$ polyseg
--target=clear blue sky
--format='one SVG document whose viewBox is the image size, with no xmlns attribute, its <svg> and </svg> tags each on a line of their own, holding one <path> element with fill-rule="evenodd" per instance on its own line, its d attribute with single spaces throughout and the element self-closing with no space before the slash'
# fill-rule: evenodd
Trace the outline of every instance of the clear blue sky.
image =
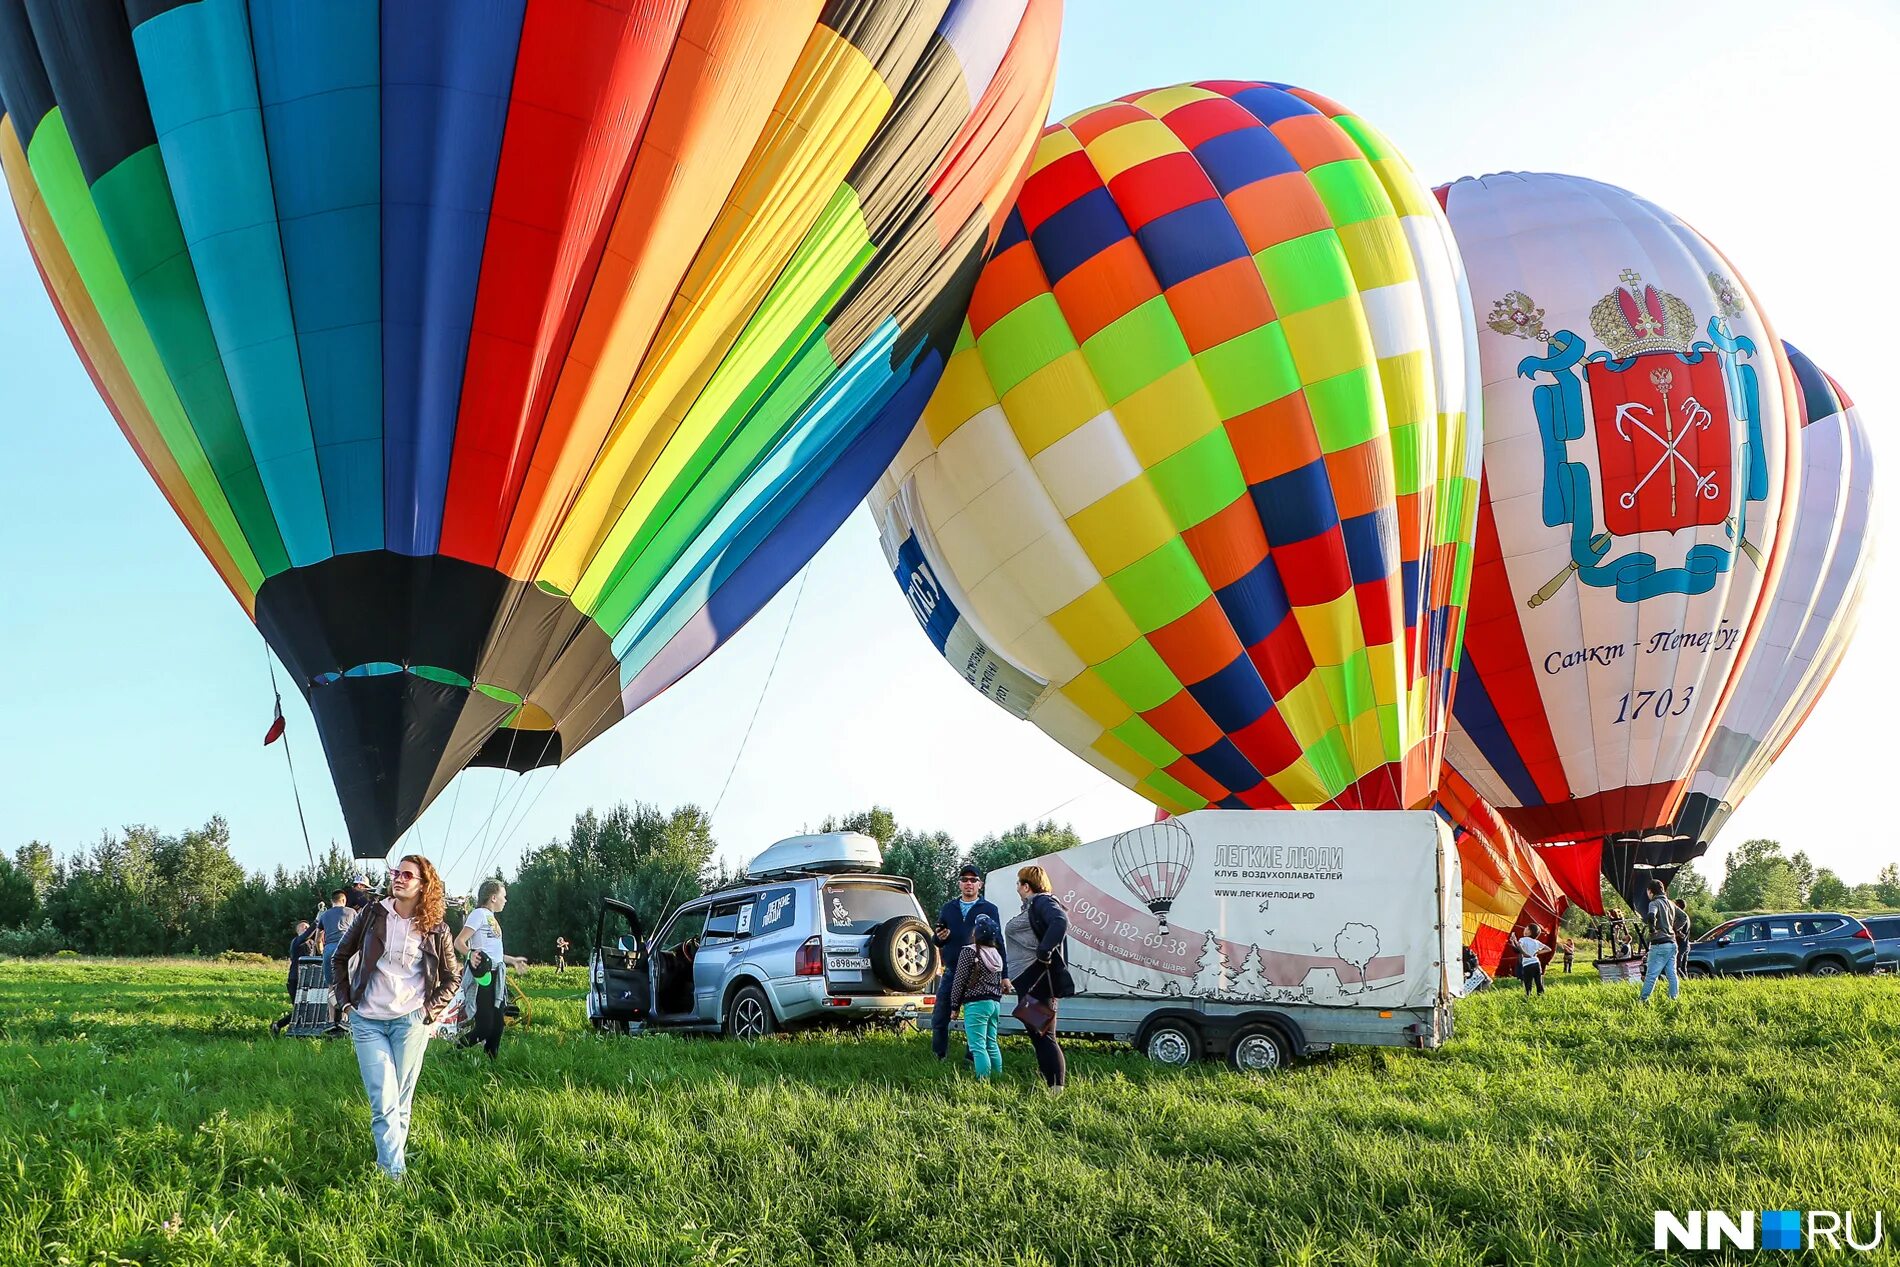
<svg viewBox="0 0 1900 1267">
<path fill-rule="evenodd" d="M 1301 84 L 1346 103 L 1393 137 L 1430 181 L 1511 168 L 1565 171 L 1621 184 L 1681 214 L 1738 263 L 1777 327 L 1844 384 L 1867 416 L 1890 489 L 1899 469 L 1888 426 L 1900 413 L 1892 312 L 1900 287 L 1894 261 L 1900 12 L 1891 3 L 1674 5 L 1298 5 L 1249 0 L 1069 0 L 1054 109 L 1057 116 L 1128 92 L 1196 78 L 1265 78 Z M 231 823 L 237 857 L 255 869 L 304 857 L 281 747 L 258 746 L 272 709 L 264 646 L 124 444 L 62 333 L 9 214 L 0 229 L 0 691 L 0 849 L 38 837 L 69 853 L 130 822 L 176 831 L 222 813 Z M 793 621 L 791 588 L 693 676 L 552 775 L 464 774 L 405 842 L 451 865 L 453 881 L 563 832 L 577 811 L 621 799 L 712 806 L 733 774 L 714 826 L 726 855 L 740 861 L 777 837 L 878 800 L 904 825 L 946 830 L 965 842 L 1047 811 L 1093 837 L 1146 820 L 1148 806 L 963 686 L 917 630 L 861 514 L 816 559 Z M 1890 511 L 1860 641 L 1801 736 L 1716 845 L 1772 835 L 1858 882 L 1900 855 L 1900 836 L 1886 807 L 1900 695 L 1888 645 L 1900 607 L 1898 516 Z M 318 843 L 345 836 L 307 711 L 293 693 L 287 703 L 305 807 Z M 782 635 L 785 655 L 736 770 L 733 762 Z"/>
</svg>

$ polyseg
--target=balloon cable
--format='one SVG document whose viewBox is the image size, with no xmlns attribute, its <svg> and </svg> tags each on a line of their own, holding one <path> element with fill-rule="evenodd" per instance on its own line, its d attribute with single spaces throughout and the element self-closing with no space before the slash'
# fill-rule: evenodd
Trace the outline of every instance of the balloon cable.
<svg viewBox="0 0 1900 1267">
<path fill-rule="evenodd" d="M 280 738 L 282 739 L 296 807 L 308 858 L 314 871 L 316 865 L 295 771 L 287 725 Z M 277 716 L 282 717 L 281 695 L 275 676 L 274 659 L 266 643 L 266 659 L 274 694 L 274 709 Z"/>
<path fill-rule="evenodd" d="M 766 679 L 761 688 L 753 713 L 735 754 L 719 796 L 707 817 L 709 829 L 725 798 L 761 711 L 790 633 L 811 569 L 809 563 L 801 572 L 800 583 Z"/>
</svg>

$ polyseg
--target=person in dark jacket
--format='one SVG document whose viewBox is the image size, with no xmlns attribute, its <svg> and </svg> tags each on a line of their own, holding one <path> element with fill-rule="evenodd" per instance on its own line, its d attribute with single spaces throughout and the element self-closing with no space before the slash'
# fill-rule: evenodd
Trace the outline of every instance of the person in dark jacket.
<svg viewBox="0 0 1900 1267">
<path fill-rule="evenodd" d="M 460 972 L 447 922 L 442 881 L 434 866 L 421 855 L 408 855 L 389 873 L 390 896 L 366 907 L 352 923 L 337 954 L 336 1001 L 341 1016 L 347 1017 L 361 1075 L 371 1107 L 378 1168 L 395 1180 L 404 1176 L 413 1097 L 426 1046 L 435 1024 L 459 992 Z"/>
<path fill-rule="evenodd" d="M 962 1007 L 966 1045 L 977 1077 L 987 1079 L 1000 1074 L 1002 1066 L 998 1029 L 1004 962 L 1000 947 L 1000 928 L 987 914 L 975 919 L 969 944 L 963 948 L 956 963 L 949 992 L 953 1007 Z"/>
<path fill-rule="evenodd" d="M 1679 973 L 1686 971 L 1691 937 L 1691 920 L 1684 900 L 1678 898 L 1672 901 L 1680 915 L 1676 930 L 1677 962 Z"/>
<path fill-rule="evenodd" d="M 954 1006 L 950 1001 L 952 974 L 977 919 L 986 916 L 1000 929 L 1003 922 L 997 907 L 982 896 L 982 875 L 974 865 L 964 864 L 958 875 L 958 896 L 944 903 L 938 914 L 935 932 L 941 970 L 935 989 L 931 1026 L 933 1055 L 942 1060 L 948 1055 L 949 1028 Z"/>
<path fill-rule="evenodd" d="M 1068 926 L 1067 912 L 1052 895 L 1052 885 L 1045 869 L 1033 864 L 1019 870 L 1017 887 L 1023 909 L 1005 925 L 1006 989 L 1013 986 L 1019 1001 L 1034 1000 L 1047 1005 L 1051 1016 L 1045 1028 L 1026 1027 L 1042 1074 L 1051 1092 L 1060 1092 L 1066 1086 L 1066 1057 L 1055 1035 L 1056 999 L 1073 992 L 1073 984 L 1068 972 L 1065 940 Z"/>
<path fill-rule="evenodd" d="M 273 1035 L 279 1034 L 294 1021 L 297 998 L 299 970 L 299 959 L 312 953 L 312 942 L 321 937 L 321 929 L 305 919 L 295 923 L 293 938 L 289 946 L 289 964 L 287 986 L 291 1010 L 271 1023 L 270 1030 Z"/>
<path fill-rule="evenodd" d="M 358 872 L 352 876 L 346 892 L 346 904 L 352 911 L 362 911 L 377 900 L 377 895 L 371 890 L 367 874 Z"/>
</svg>

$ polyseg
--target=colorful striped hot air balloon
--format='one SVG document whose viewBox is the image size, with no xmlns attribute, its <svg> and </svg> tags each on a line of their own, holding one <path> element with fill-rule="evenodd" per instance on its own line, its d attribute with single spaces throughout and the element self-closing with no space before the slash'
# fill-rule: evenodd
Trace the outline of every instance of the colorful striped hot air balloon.
<svg viewBox="0 0 1900 1267">
<path fill-rule="evenodd" d="M 1555 928 L 1569 901 L 1539 855 L 1454 769 L 1443 768 L 1435 810 L 1452 828 L 1461 863 L 1464 944 L 1470 947 L 1486 971 L 1495 974 L 1514 933 L 1532 922 L 1549 931 Z"/>
<path fill-rule="evenodd" d="M 966 327 L 924 419 L 869 499 L 895 573 L 934 643 L 976 688 L 1162 808 L 1421 807 L 1436 781 L 1463 602 L 1479 448 L 1467 354 L 1473 326 L 1461 268 L 1437 204 L 1394 147 L 1369 124 L 1320 96 L 1273 84 L 1224 81 L 1177 85 L 1088 109 L 1047 129 L 1016 207 L 978 283 Z"/>
<path fill-rule="evenodd" d="M 529 768 L 561 759 L 680 678 L 747 620 L 817 550 L 889 462 L 940 375 L 980 266 L 1047 115 L 1059 0 L 493 0 L 131 0 L 128 4 L 0 1 L 0 163 L 48 290 L 110 409 L 173 507 L 293 675 L 315 714 L 357 853 L 378 856 L 468 762 Z"/>
<path fill-rule="evenodd" d="M 1667 830 L 1751 653 L 1786 552 L 1797 412 L 1782 348 L 1734 268 L 1710 243 L 1671 214 L 1620 189 L 1570 176 L 1511 174 L 1459 181 L 1440 191 L 1483 320 L 1477 338 L 1484 388 L 1485 448 L 1473 583 L 1447 761 L 1531 841 L 1575 841 Z"/>
</svg>

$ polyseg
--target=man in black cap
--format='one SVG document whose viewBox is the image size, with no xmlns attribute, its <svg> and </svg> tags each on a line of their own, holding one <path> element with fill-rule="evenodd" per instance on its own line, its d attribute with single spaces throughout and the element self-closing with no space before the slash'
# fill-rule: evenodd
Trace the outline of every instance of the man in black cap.
<svg viewBox="0 0 1900 1267">
<path fill-rule="evenodd" d="M 1003 922 L 996 906 L 982 897 L 983 877 L 974 865 L 965 864 L 958 873 L 958 895 L 945 903 L 939 912 L 935 934 L 942 971 L 937 983 L 932 1018 L 932 1049 L 937 1058 L 944 1059 L 948 1052 L 950 1019 L 954 1008 L 951 1002 L 951 975 L 962 949 L 968 944 L 977 918 L 986 915 L 1000 930 Z"/>
</svg>

